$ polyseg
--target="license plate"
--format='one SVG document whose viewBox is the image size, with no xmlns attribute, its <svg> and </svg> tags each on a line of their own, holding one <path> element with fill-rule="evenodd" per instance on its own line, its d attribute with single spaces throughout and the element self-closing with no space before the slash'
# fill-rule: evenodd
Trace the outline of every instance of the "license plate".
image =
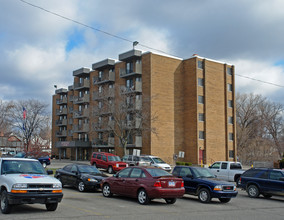
<svg viewBox="0 0 284 220">
<path fill-rule="evenodd" d="M 175 187 L 175 182 L 173 181 L 169 181 L 168 184 L 169 187 Z"/>
</svg>

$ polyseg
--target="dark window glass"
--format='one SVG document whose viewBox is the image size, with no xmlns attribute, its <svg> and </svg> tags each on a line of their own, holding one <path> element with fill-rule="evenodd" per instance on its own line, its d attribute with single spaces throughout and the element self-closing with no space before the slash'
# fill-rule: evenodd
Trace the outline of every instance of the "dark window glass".
<svg viewBox="0 0 284 220">
<path fill-rule="evenodd" d="M 227 165 L 229 164 L 226 163 L 222 163 L 221 168 L 222 169 L 227 169 Z"/>
<path fill-rule="evenodd" d="M 204 131 L 199 131 L 199 139 L 205 139 L 205 135 Z"/>
<path fill-rule="evenodd" d="M 199 121 L 204 122 L 205 120 L 205 114 L 203 113 L 199 113 Z"/>
<path fill-rule="evenodd" d="M 184 177 L 186 177 L 188 175 L 192 175 L 192 173 L 190 169 L 185 167 L 183 167 L 182 169 L 181 167 L 180 174 L 179 176 Z"/>
<path fill-rule="evenodd" d="M 203 87 L 204 85 L 204 79 L 202 78 L 198 78 L 198 86 L 199 86 Z"/>
<path fill-rule="evenodd" d="M 242 167 L 240 163 L 231 163 L 230 165 L 230 169 L 242 169 Z"/>
<path fill-rule="evenodd" d="M 138 168 L 133 168 L 131 174 L 130 173 L 130 178 L 140 178 L 142 173 L 142 170 Z"/>
<path fill-rule="evenodd" d="M 129 173 L 131 169 L 132 168 L 128 168 L 124 169 L 118 173 L 118 177 L 122 177 L 123 178 L 128 177 Z"/>
<path fill-rule="evenodd" d="M 230 158 L 234 158 L 234 151 L 232 150 L 229 151 L 229 156 Z M 230 164 L 230 166 L 231 166 L 231 165 Z"/>
<path fill-rule="evenodd" d="M 216 169 L 220 169 L 220 162 L 216 162 L 218 163 L 214 163 L 211 167 L 211 168 Z"/>
<path fill-rule="evenodd" d="M 270 179 L 275 180 L 279 180 L 282 176 L 283 178 L 283 174 L 281 172 L 277 171 L 271 171 L 270 175 Z"/>
<path fill-rule="evenodd" d="M 234 139 L 233 133 L 229 133 L 229 140 L 231 141 L 235 140 Z"/>
<path fill-rule="evenodd" d="M 103 157 L 99 154 L 97 157 L 97 159 L 101 159 Z"/>
<path fill-rule="evenodd" d="M 204 104 L 204 96 L 198 96 L 198 103 L 200 104 Z"/>
<path fill-rule="evenodd" d="M 179 167 L 175 168 L 172 174 L 175 176 L 179 176 L 179 174 L 181 169 L 182 168 Z"/>
<path fill-rule="evenodd" d="M 232 75 L 232 71 L 233 72 L 231 67 L 227 67 L 227 73 L 228 75 Z"/>
<path fill-rule="evenodd" d="M 102 158 L 103 161 L 107 161 L 107 159 L 105 155 L 103 155 Z"/>
<path fill-rule="evenodd" d="M 198 61 L 198 67 L 199 69 L 203 69 L 204 68 L 204 64 L 203 61 L 199 60 Z"/>
<path fill-rule="evenodd" d="M 65 171 L 71 172 L 72 165 L 68 165 L 63 168 Z"/>
</svg>

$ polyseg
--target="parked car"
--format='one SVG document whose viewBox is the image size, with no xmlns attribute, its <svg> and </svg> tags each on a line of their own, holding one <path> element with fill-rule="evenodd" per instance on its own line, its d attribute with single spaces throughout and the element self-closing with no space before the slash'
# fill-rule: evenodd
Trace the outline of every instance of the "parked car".
<svg viewBox="0 0 284 220">
<path fill-rule="evenodd" d="M 239 182 L 238 187 L 247 191 L 249 197 L 253 198 L 257 198 L 261 193 L 265 198 L 269 198 L 275 195 L 284 196 L 284 171 L 282 170 L 277 169 L 259 168 L 253 168 L 248 170 L 242 174 Z"/>
<path fill-rule="evenodd" d="M 11 210 L 14 205 L 27 204 L 35 204 L 33 203 L 45 204 L 47 211 L 55 211 L 57 208 L 59 202 L 61 202 L 63 196 L 61 183 L 53 177 L 48 175 L 53 174 L 52 170 L 45 171 L 45 170 L 39 162 L 39 161 L 34 159 L 18 158 L 0 158 L 0 165 L 1 171 L 0 180 L 1 202 L 1 212 L 4 214 L 8 214 Z"/>
<path fill-rule="evenodd" d="M 140 156 L 129 155 L 125 155 L 122 159 L 122 161 L 128 163 L 129 166 L 149 166 L 151 165 L 151 161 L 148 157 Z"/>
<path fill-rule="evenodd" d="M 171 171 L 171 166 L 165 162 L 160 158 L 156 156 L 147 155 L 143 155 L 144 158 L 148 158 L 150 160 L 151 164 L 151 166 L 161 168 L 169 172 Z"/>
<path fill-rule="evenodd" d="M 119 171 L 125 168 L 126 167 L 128 167 L 128 164 L 124 162 L 122 162 L 119 156 L 110 153 L 98 152 L 93 152 L 91 159 L 90 164 L 97 167 L 97 168 L 101 168 L 106 169 L 111 175 L 111 173 Z"/>
<path fill-rule="evenodd" d="M 75 187 L 81 192 L 85 191 L 86 190 L 96 190 L 100 188 L 100 186 L 102 179 L 106 178 L 107 176 L 97 169 L 96 167 L 84 164 L 74 163 L 75 164 L 71 164 L 67 165 L 61 169 L 56 170 L 56 172 L 54 176 L 62 183 L 62 186 L 67 185 L 69 185 Z"/>
<path fill-rule="evenodd" d="M 166 203 L 171 204 L 175 203 L 177 198 L 183 197 L 185 191 L 184 186 L 183 179 L 175 177 L 171 174 L 159 168 L 149 167 L 138 167 L 134 166 L 123 169 L 112 177 L 108 177 L 102 181 L 102 192 L 104 197 L 109 197 L 115 194 L 136 198 L 138 198 L 138 202 L 143 205 L 148 204 L 151 199 L 160 198 L 165 199 Z"/>
<path fill-rule="evenodd" d="M 242 164 L 239 162 L 220 161 L 213 163 L 209 168 L 213 174 L 217 176 L 217 178 L 223 180 L 227 181 L 238 182 L 241 175 L 241 174 L 245 172 L 246 171 L 242 169 Z"/>
<path fill-rule="evenodd" d="M 50 159 L 50 157 L 46 155 L 42 155 L 30 152 L 19 152 L 13 157 L 18 158 L 29 158 L 36 159 L 41 163 L 44 168 L 46 168 L 48 164 L 49 165 L 51 164 Z"/>
<path fill-rule="evenodd" d="M 210 171 L 209 169 L 205 168 L 198 167 L 182 166 L 176 166 L 173 170 L 173 175 L 180 177 L 184 180 L 185 193 L 191 195 L 198 196 L 199 201 L 203 203 L 209 203 L 212 198 L 218 198 L 221 203 L 225 203 L 229 202 L 232 198 L 236 197 L 238 193 L 234 184 L 216 179 L 214 175 Z"/>
</svg>

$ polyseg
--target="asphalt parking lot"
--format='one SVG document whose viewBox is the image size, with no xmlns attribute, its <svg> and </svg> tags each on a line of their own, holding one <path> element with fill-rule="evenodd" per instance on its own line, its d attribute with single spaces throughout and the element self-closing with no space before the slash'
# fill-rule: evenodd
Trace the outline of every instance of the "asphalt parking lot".
<svg viewBox="0 0 284 220">
<path fill-rule="evenodd" d="M 141 205 L 134 199 L 117 196 L 110 198 L 103 197 L 101 192 L 88 192 L 80 193 L 75 189 L 67 187 L 63 189 L 64 196 L 56 211 L 52 212 L 47 212 L 44 205 L 38 204 L 17 206 L 13 207 L 11 214 L 7 215 L 0 214 L 0 219 L 6 220 L 45 219 L 59 219 L 57 220 L 68 219 L 88 220 L 97 219 L 122 219 L 126 220 L 135 219 L 153 219 L 157 220 L 162 219 L 211 219 L 255 219 L 259 220 L 266 219 L 280 220 L 284 219 L 283 209 L 284 207 L 284 197 L 273 197 L 270 199 L 265 199 L 262 197 L 256 199 L 252 199 L 247 196 L 246 192 L 239 190 L 239 195 L 226 204 L 221 204 L 217 199 L 213 199 L 211 204 L 201 204 L 196 197 L 186 195 L 182 199 L 178 199 L 176 203 L 172 205 L 166 204 L 164 200 L 160 199 L 153 200 L 150 204 L 145 206 Z M 65 165 L 65 161 L 56 162 L 52 160 L 52 165 L 48 168 L 58 168 Z M 66 164 L 71 163 L 67 160 Z"/>
</svg>

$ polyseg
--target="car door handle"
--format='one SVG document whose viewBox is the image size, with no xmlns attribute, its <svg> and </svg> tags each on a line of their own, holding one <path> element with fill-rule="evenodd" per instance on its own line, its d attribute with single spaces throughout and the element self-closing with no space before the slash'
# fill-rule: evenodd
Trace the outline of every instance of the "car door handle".
<svg viewBox="0 0 284 220">
<path fill-rule="evenodd" d="M 216 171 L 219 172 L 219 170 Z"/>
</svg>

